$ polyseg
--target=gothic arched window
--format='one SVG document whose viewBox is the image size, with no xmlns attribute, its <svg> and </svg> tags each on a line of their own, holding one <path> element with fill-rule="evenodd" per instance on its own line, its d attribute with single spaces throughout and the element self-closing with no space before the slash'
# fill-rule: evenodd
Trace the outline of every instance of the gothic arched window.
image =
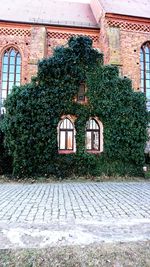
<svg viewBox="0 0 150 267">
<path fill-rule="evenodd" d="M 14 85 L 20 85 L 21 75 L 21 57 L 20 53 L 16 49 L 11 47 L 4 52 L 2 60 L 2 82 L 1 91 L 1 95 L 2 105 L 8 94 L 10 93 L 13 86 Z"/>
<path fill-rule="evenodd" d="M 94 120 L 96 119 L 91 119 L 87 122 L 86 129 L 86 149 L 89 150 L 95 150 L 99 151 L 100 149 L 100 129 L 98 123 Z"/>
<path fill-rule="evenodd" d="M 150 42 L 146 42 L 146 43 L 142 45 L 140 52 L 140 56 L 141 72 L 141 91 L 144 92 L 147 98 L 150 99 Z"/>
<path fill-rule="evenodd" d="M 70 119 L 66 118 L 64 119 L 63 119 L 60 123 L 58 127 L 59 134 L 58 139 L 59 137 L 59 151 L 70 151 L 74 152 L 75 150 L 75 131 L 74 126 Z"/>
<path fill-rule="evenodd" d="M 86 150 L 90 152 L 102 152 L 103 150 L 103 127 L 102 123 L 97 121 L 95 118 L 92 118 L 87 122 L 86 127 Z"/>
</svg>

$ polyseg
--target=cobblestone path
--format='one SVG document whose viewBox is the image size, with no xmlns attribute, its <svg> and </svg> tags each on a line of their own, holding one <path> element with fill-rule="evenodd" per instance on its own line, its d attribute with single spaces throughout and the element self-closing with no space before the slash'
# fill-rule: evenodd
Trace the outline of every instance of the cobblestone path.
<svg viewBox="0 0 150 267">
<path fill-rule="evenodd" d="M 67 183 L 45 184 L 35 184 L 31 185 L 25 184 L 0 184 L 0 221 L 6 222 L 35 222 L 39 223 L 44 222 L 49 222 L 58 219 L 58 220 L 73 219 L 95 219 L 101 221 L 105 219 L 118 218 L 126 219 L 127 218 L 150 218 L 150 183 L 87 183 Z"/>
<path fill-rule="evenodd" d="M 70 183 L 32 184 L 0 184 L 0 242 L 9 243 L 4 241 L 6 236 L 9 241 L 16 243 L 16 236 L 20 229 L 22 236 L 25 231 L 30 229 L 30 237 L 36 229 L 41 229 L 38 231 L 46 231 L 50 231 L 51 239 L 54 241 L 53 232 L 56 238 L 56 232 L 61 231 L 61 238 L 65 232 L 73 235 L 78 227 L 79 233 L 78 240 L 84 239 L 83 232 L 94 234 L 93 241 L 111 239 L 122 240 L 121 237 L 133 240 L 134 238 L 141 239 L 150 239 L 150 182 L 125 182 L 120 183 L 112 182 L 100 183 L 92 182 L 78 183 L 74 182 Z M 91 240 L 88 235 L 85 240 Z M 15 237 L 11 236 L 13 230 Z M 60 236 L 56 239 L 59 240 Z M 30 244 L 32 243 L 30 238 Z"/>
</svg>

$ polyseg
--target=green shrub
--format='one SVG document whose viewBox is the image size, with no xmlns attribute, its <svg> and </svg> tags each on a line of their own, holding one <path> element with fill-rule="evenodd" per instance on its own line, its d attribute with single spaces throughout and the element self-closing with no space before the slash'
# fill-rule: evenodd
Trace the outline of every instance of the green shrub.
<svg viewBox="0 0 150 267">
<path fill-rule="evenodd" d="M 12 170 L 12 158 L 8 155 L 8 151 L 7 148 L 4 147 L 4 134 L 0 128 L 0 175 L 3 174 L 11 174 Z"/>
<path fill-rule="evenodd" d="M 117 67 L 107 65 L 103 66 L 103 55 L 96 50 L 92 48 L 92 41 L 86 37 L 74 37 L 69 40 L 67 47 L 58 47 L 54 52 L 53 56 L 39 62 L 37 75 L 30 84 L 14 88 L 8 97 L 6 103 L 7 113 L 4 120 L 4 129 L 7 146 L 13 159 L 13 174 L 22 176 L 26 175 L 49 174 L 54 174 L 60 177 L 64 177 L 75 174 L 80 175 L 98 175 L 102 174 L 111 175 L 141 175 L 144 162 L 144 149 L 147 136 L 146 130 L 148 118 L 146 109 L 145 98 L 143 94 L 133 92 L 130 79 L 124 78 L 120 78 Z M 57 127 L 62 115 L 69 114 L 76 116 L 75 125 L 77 150 L 75 154 L 67 155 L 59 155 L 57 141 Z M 88 118 L 97 116 L 103 124 L 104 128 L 104 152 L 99 155 L 88 154 L 85 150 L 85 126 Z M 73 101 L 78 92 L 79 86 L 81 82 L 87 83 L 87 91 L 88 105 L 83 105 Z"/>
</svg>

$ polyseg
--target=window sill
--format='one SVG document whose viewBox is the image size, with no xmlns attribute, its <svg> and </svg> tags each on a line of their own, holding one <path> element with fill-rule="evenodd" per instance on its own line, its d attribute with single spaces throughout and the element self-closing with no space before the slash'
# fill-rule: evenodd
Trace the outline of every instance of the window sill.
<svg viewBox="0 0 150 267">
<path fill-rule="evenodd" d="M 74 154 L 75 152 L 76 151 L 68 150 L 58 150 L 58 154 Z"/>
</svg>

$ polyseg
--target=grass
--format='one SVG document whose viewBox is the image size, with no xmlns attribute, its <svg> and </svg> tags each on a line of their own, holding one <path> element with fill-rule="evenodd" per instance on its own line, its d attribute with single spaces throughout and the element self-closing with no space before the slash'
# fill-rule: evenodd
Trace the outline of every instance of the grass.
<svg viewBox="0 0 150 267">
<path fill-rule="evenodd" d="M 91 182 L 89 181 L 98 182 L 121 182 L 138 182 L 143 181 L 150 180 L 150 171 L 146 172 L 144 177 L 138 177 L 120 176 L 107 176 L 105 175 L 93 177 L 94 176 L 85 176 L 81 177 L 75 176 L 69 177 L 66 179 L 60 179 L 54 176 L 47 176 L 29 177 L 19 178 L 8 175 L 0 175 L 0 183 L 40 183 L 63 182 Z"/>
<path fill-rule="evenodd" d="M 13 250 L 0 250 L 0 267 L 150 267 L 150 242 L 146 242 L 128 243 L 123 243 L 107 244 L 103 243 L 98 245 L 83 246 L 55 247 L 45 249 L 37 250 L 33 249 Z"/>
<path fill-rule="evenodd" d="M 149 168 L 147 172 L 145 172 L 144 177 L 146 180 L 150 179 L 150 170 Z"/>
</svg>

